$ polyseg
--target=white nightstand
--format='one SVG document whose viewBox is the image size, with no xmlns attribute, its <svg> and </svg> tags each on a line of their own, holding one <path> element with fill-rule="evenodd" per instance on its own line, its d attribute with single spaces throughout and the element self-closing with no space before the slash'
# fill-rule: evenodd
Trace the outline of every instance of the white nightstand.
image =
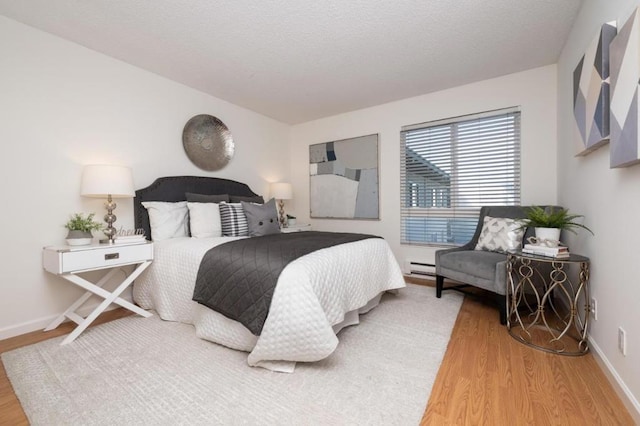
<svg viewBox="0 0 640 426">
<path fill-rule="evenodd" d="M 149 242 L 125 245 L 116 244 L 112 245 L 98 244 L 83 246 L 67 246 L 47 247 L 43 248 L 43 265 L 44 269 L 65 279 L 87 290 L 83 295 L 46 327 L 45 331 L 55 329 L 67 318 L 79 325 L 60 344 L 67 344 L 76 339 L 112 302 L 144 317 L 150 317 L 152 314 L 119 297 L 122 292 L 150 265 L 153 259 L 153 243 Z M 138 265 L 111 293 L 102 287 L 125 265 Z M 75 312 L 94 294 L 101 297 L 105 300 L 85 318 Z M 95 284 L 77 275 L 80 272 L 109 269 L 108 273 Z"/>
<path fill-rule="evenodd" d="M 291 233 L 296 232 L 311 231 L 312 229 L 311 225 L 309 224 L 296 224 L 298 225 L 294 225 L 283 228 L 281 230 L 282 233 Z"/>
</svg>

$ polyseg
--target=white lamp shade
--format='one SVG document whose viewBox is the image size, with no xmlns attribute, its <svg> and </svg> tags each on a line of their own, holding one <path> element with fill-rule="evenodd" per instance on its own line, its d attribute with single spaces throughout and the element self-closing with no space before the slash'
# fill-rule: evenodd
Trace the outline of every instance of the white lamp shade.
<svg viewBox="0 0 640 426">
<path fill-rule="evenodd" d="M 130 167 L 109 165 L 86 165 L 83 170 L 81 186 L 81 195 L 88 197 L 103 197 L 110 195 L 115 198 L 130 198 L 135 196 L 132 172 Z"/>
<path fill-rule="evenodd" d="M 288 183 L 277 182 L 279 183 L 270 183 L 270 189 L 271 197 L 276 199 L 285 200 L 292 199 L 292 185 Z"/>
</svg>

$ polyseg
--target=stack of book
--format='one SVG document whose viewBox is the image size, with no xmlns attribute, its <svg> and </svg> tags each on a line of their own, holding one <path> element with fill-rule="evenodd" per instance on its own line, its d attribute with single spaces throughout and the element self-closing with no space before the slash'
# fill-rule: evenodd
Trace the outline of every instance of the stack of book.
<svg viewBox="0 0 640 426">
<path fill-rule="evenodd" d="M 543 245 L 529 244 L 525 244 L 522 250 L 523 253 L 558 258 L 568 258 L 570 255 L 568 247 L 564 246 L 550 247 Z"/>
</svg>

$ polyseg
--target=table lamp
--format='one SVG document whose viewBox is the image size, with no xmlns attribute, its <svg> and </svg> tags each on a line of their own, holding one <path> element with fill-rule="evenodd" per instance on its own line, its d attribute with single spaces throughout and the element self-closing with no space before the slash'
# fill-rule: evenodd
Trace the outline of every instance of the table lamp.
<svg viewBox="0 0 640 426">
<path fill-rule="evenodd" d="M 117 230 L 112 225 L 118 219 L 113 212 L 117 206 L 112 198 L 133 198 L 135 194 L 131 169 L 125 166 L 103 165 L 86 165 L 83 170 L 81 186 L 81 195 L 87 197 L 102 198 L 106 197 L 107 199 L 105 206 L 107 213 L 104 217 L 107 226 L 104 232 L 108 239 L 100 242 L 113 244 Z"/>
<path fill-rule="evenodd" d="M 275 198 L 278 202 L 279 210 L 279 218 L 281 227 L 286 227 L 286 221 L 284 213 L 284 200 L 292 199 L 292 185 L 288 183 L 279 182 L 277 183 L 270 183 L 270 189 L 271 197 Z"/>
</svg>

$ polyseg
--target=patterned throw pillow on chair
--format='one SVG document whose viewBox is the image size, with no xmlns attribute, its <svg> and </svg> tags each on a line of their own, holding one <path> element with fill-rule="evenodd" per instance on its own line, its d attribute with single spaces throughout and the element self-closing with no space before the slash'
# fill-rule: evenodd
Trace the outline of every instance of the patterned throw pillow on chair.
<svg viewBox="0 0 640 426">
<path fill-rule="evenodd" d="M 522 244 L 522 240 L 526 229 L 522 226 L 524 221 L 518 219 L 502 218 L 495 218 L 488 216 L 484 217 L 483 225 L 475 250 L 480 250 L 500 252 L 521 248 Z"/>
</svg>

